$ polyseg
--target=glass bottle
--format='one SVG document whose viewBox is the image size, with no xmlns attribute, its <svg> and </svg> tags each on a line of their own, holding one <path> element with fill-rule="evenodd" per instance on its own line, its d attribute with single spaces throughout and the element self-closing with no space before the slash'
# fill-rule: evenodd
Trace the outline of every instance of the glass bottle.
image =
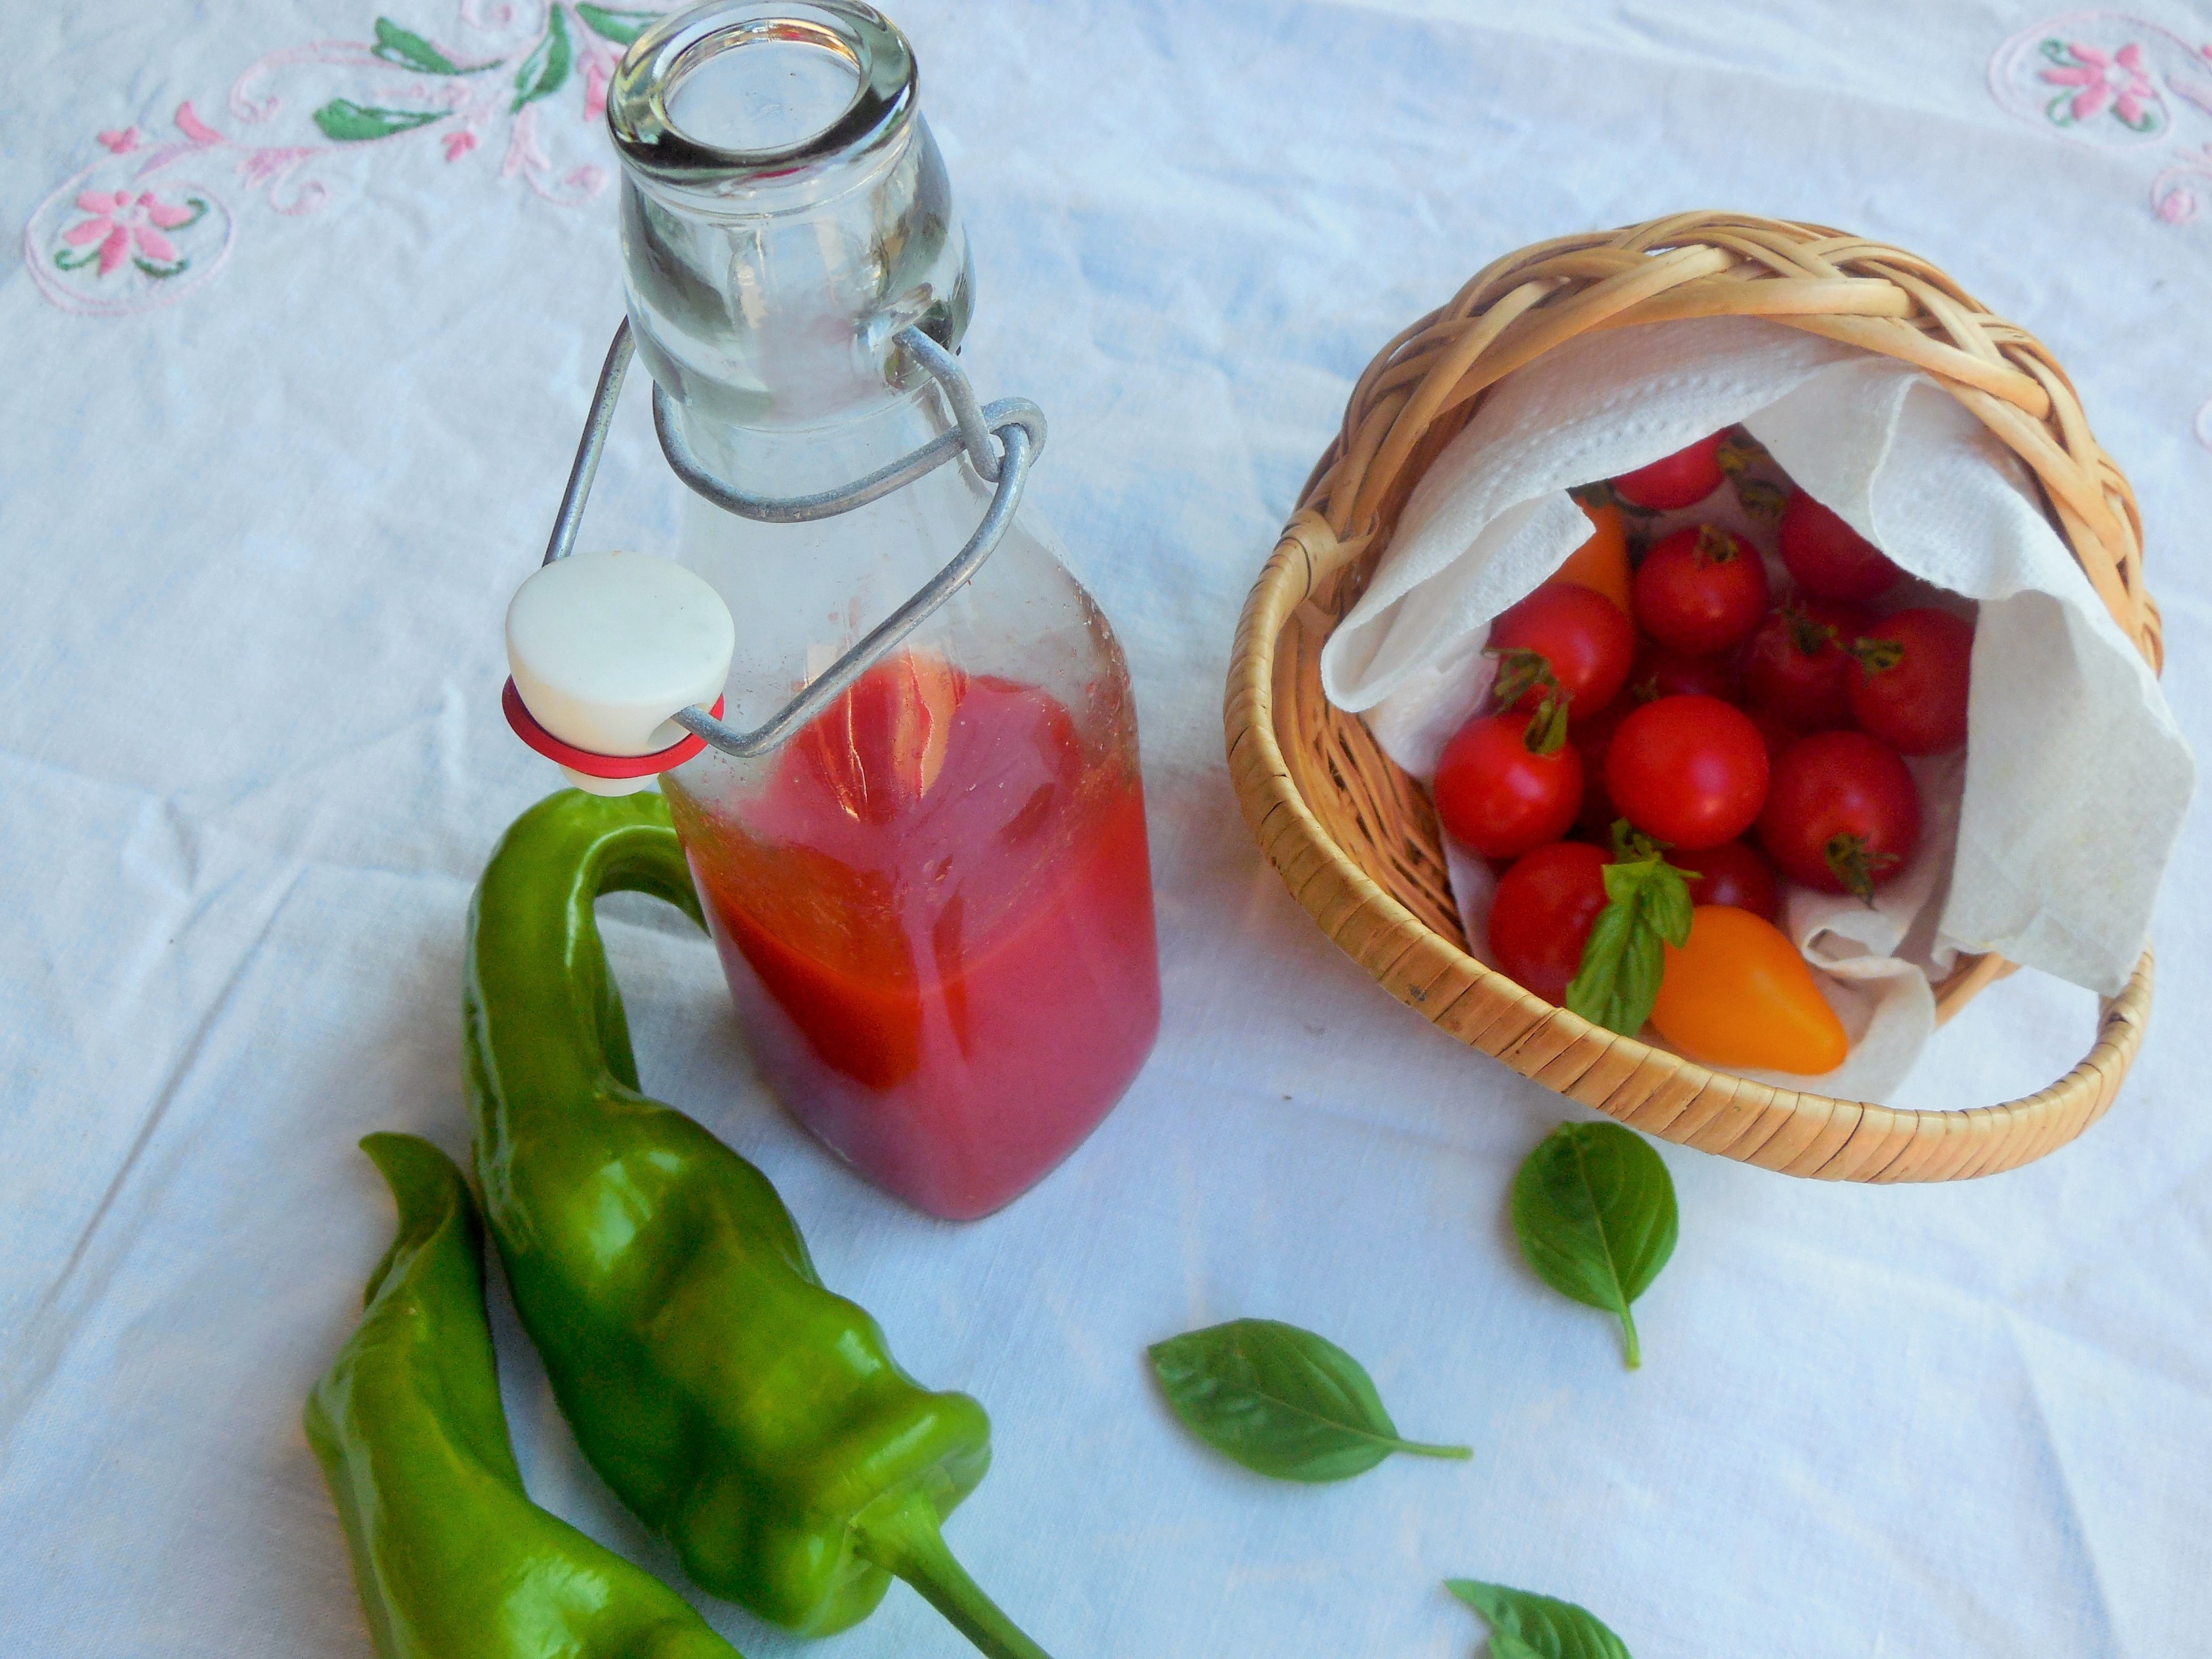
<svg viewBox="0 0 2212 1659">
<path fill-rule="evenodd" d="M 1095 1127 L 1133 1079 L 1158 1032 L 1159 988 L 1134 714 L 1125 661 L 1104 617 L 1059 560 L 1048 532 L 1024 508 L 990 559 L 918 631 L 777 750 L 748 762 L 710 750 L 662 778 L 751 1048 L 786 1109 L 867 1177 L 933 1214 L 963 1219 L 994 1211 L 1045 1176 Z M 739 492 L 788 497 L 848 484 L 955 427 L 942 393 L 894 337 L 910 324 L 956 350 L 970 315 L 973 271 L 941 156 L 917 108 L 915 58 L 899 30 L 858 0 L 718 0 L 659 22 L 629 48 L 611 83 L 607 115 L 623 166 L 622 223 L 629 319 L 638 349 L 700 461 Z M 738 624 L 725 720 L 744 730 L 765 720 L 938 572 L 976 528 L 993 491 L 963 459 L 853 512 L 802 524 L 755 523 L 687 495 L 679 556 L 719 590 Z"/>
</svg>

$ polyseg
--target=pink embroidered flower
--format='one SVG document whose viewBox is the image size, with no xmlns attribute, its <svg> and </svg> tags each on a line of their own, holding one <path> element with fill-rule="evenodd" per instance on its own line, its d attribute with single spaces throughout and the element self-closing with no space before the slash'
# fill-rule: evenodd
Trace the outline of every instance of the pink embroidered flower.
<svg viewBox="0 0 2212 1659">
<path fill-rule="evenodd" d="M 143 137 L 139 130 L 134 126 L 121 130 L 102 131 L 96 135 L 98 141 L 112 154 L 119 155 L 130 153 L 138 148 Z"/>
<path fill-rule="evenodd" d="M 445 158 L 449 163 L 456 161 L 478 146 L 479 141 L 477 135 L 472 129 L 464 127 L 447 132 L 443 140 Z"/>
<path fill-rule="evenodd" d="M 2196 191 L 2185 185 L 2174 186 L 2160 197 L 2154 209 L 2157 217 L 2166 224 L 2179 226 L 2192 223 L 2197 219 L 2201 206 Z"/>
<path fill-rule="evenodd" d="M 2157 89 L 2146 74 L 2141 46 L 2130 42 L 2110 55 L 2087 43 L 2068 42 L 2064 50 L 2076 61 L 2042 70 L 2041 78 L 2049 84 L 2078 88 L 2069 100 L 2062 97 L 2072 122 L 2089 121 L 2109 107 L 2122 123 L 2138 131 L 2147 131 L 2150 124 L 2148 115 L 2160 102 Z"/>
<path fill-rule="evenodd" d="M 179 261 L 178 250 L 164 232 L 191 222 L 198 216 L 184 205 L 162 202 L 152 191 L 133 197 L 127 190 L 108 194 L 88 191 L 77 196 L 76 206 L 93 216 L 81 222 L 63 235 L 64 242 L 79 248 L 99 243 L 98 276 L 106 276 L 124 261 L 134 241 L 139 252 L 149 258 L 168 264 Z"/>
</svg>

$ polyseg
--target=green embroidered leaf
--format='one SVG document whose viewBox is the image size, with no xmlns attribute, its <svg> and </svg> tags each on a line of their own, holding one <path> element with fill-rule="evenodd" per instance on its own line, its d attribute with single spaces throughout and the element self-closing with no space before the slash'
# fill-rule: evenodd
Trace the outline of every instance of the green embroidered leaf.
<svg viewBox="0 0 2212 1659">
<path fill-rule="evenodd" d="M 2040 49 L 2044 56 L 2054 63 L 2063 65 L 2074 66 L 2076 61 L 2064 43 L 2056 38 L 2046 38 L 2040 42 Z"/>
<path fill-rule="evenodd" d="M 56 264 L 61 270 L 72 270 L 81 269 L 90 264 L 99 257 L 99 244 L 95 242 L 73 258 L 66 247 L 55 249 L 53 257 Z"/>
<path fill-rule="evenodd" d="M 367 142 L 380 140 L 442 118 L 450 112 L 403 110 L 362 106 L 339 97 L 314 111 L 313 119 L 325 136 L 337 142 Z"/>
<path fill-rule="evenodd" d="M 1622 1640 L 1591 1613 L 1578 1605 L 1528 1592 L 1471 1579 L 1450 1579 L 1445 1587 L 1479 1613 L 1490 1626 L 1490 1645 L 1493 1659 L 1632 1659 Z"/>
<path fill-rule="evenodd" d="M 371 48 L 372 55 L 384 62 L 427 73 L 445 76 L 457 76 L 475 73 L 492 64 L 465 68 L 454 63 L 424 38 L 399 27 L 381 15 L 375 21 L 376 44 Z"/>
<path fill-rule="evenodd" d="M 1620 1125 L 1564 1123 L 1534 1150 L 1516 1174 L 1511 1200 L 1512 1221 L 1525 1258 L 1544 1282 L 1574 1301 L 1617 1315 L 1624 1327 L 1628 1368 L 1640 1366 L 1640 1346 L 1630 1305 L 1649 1287 L 1671 1255 L 1678 1236 L 1678 1208 L 1672 1182 L 1663 1161 L 1641 1137 Z"/>
<path fill-rule="evenodd" d="M 1401 1438 L 1364 1369 L 1344 1351 L 1315 1334 L 1279 1322 L 1246 1319 L 1186 1334 L 1152 1346 L 1147 1352 L 1169 1403 L 1185 1425 L 1209 1444 L 1256 1473 L 1282 1480 L 1317 1483 L 1346 1479 L 1366 1471 L 1394 1451 L 1458 1460 L 1471 1457 L 1470 1448 L 1419 1443 Z"/>
<path fill-rule="evenodd" d="M 567 81 L 572 66 L 573 49 L 562 8 L 556 3 L 550 7 L 547 30 L 519 70 L 514 83 L 517 90 L 510 112 L 519 112 L 529 103 L 557 91 Z"/>
<path fill-rule="evenodd" d="M 173 264 L 159 264 L 140 256 L 133 255 L 133 264 L 143 274 L 157 280 L 167 279 L 180 274 L 190 266 L 190 258 L 180 259 Z"/>
<path fill-rule="evenodd" d="M 580 3 L 574 8 L 578 17 L 590 30 L 612 43 L 627 46 L 662 15 L 654 11 L 624 9 L 611 9 L 587 3 Z"/>
</svg>

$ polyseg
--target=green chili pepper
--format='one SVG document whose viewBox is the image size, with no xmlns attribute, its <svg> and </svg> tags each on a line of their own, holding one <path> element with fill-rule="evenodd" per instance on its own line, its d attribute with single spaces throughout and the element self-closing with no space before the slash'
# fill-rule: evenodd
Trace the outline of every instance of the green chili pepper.
<svg viewBox="0 0 2212 1659">
<path fill-rule="evenodd" d="M 305 1425 L 342 1517 L 376 1650 L 386 1659 L 738 1659 L 675 1591 L 530 1502 L 509 1445 L 483 1298 L 480 1225 L 460 1173 L 441 1151 L 413 1135 L 373 1134 L 360 1143 L 386 1176 L 399 1209 L 396 1239 L 367 1284 L 364 1318 L 307 1401 Z"/>
<path fill-rule="evenodd" d="M 989 1462 L 988 1419 L 967 1395 L 924 1391 L 896 1364 L 872 1317 L 823 1287 L 791 1217 L 763 1174 L 685 1115 L 641 1094 L 620 996 L 610 976 L 592 907 L 603 892 L 643 890 L 702 919 L 664 800 L 652 792 L 612 799 L 568 790 L 544 800 L 514 823 L 489 861 L 472 903 L 464 998 L 478 1182 L 519 1311 L 585 1455 L 634 1514 L 670 1541 L 696 1583 L 790 1629 L 826 1634 L 865 1619 L 898 1574 L 994 1659 L 1044 1659 L 1041 1651 L 969 1579 L 940 1540 L 938 1523 L 979 1482 Z"/>
</svg>

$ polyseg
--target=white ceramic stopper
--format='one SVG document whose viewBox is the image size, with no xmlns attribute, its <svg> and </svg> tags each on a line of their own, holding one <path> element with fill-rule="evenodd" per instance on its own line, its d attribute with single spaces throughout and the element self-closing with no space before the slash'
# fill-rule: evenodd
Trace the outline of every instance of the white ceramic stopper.
<svg viewBox="0 0 2212 1659">
<path fill-rule="evenodd" d="M 720 595 L 701 577 L 673 561 L 651 554 L 616 551 L 573 555 L 538 569 L 517 591 L 506 617 L 506 638 L 511 673 L 524 705 L 546 732 L 576 747 L 610 756 L 641 756 L 670 747 L 688 735 L 670 717 L 688 705 L 710 708 L 723 690 L 735 647 L 733 620 Z M 580 788 L 605 796 L 635 793 L 652 786 L 653 778 L 604 779 L 561 769 Z"/>
</svg>

